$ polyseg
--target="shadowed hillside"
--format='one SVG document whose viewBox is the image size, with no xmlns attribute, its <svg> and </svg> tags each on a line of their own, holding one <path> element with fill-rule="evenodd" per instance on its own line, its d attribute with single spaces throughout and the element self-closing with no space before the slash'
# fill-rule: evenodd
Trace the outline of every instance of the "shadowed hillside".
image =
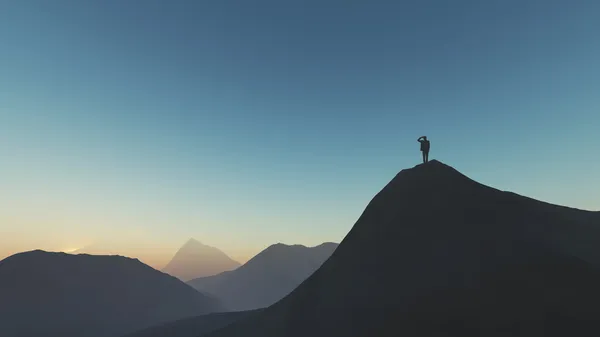
<svg viewBox="0 0 600 337">
<path fill-rule="evenodd" d="M 266 307 L 276 302 L 288 294 L 293 290 L 323 264 L 326 259 L 330 257 L 339 244 L 333 243 L 324 243 L 315 247 L 306 247 L 302 245 L 292 245 L 276 244 L 268 247 L 236 270 L 209 277 L 201 278 L 187 282 L 201 292 L 211 294 L 220 299 L 228 310 L 249 310 Z"/>
<path fill-rule="evenodd" d="M 178 278 L 185 282 L 195 278 L 215 275 L 225 271 L 230 271 L 240 266 L 240 263 L 234 260 L 218 249 L 210 246 L 205 245 L 194 239 L 190 239 L 179 249 L 172 259 L 162 270 L 162 271 Z"/>
<path fill-rule="evenodd" d="M 175 278 L 160 272 L 134 259 L 116 256 L 73 255 L 62 253 L 51 253 L 38 250 L 17 254 L 0 261 L 0 337 L 40 336 L 51 337 L 77 336 L 96 337 L 113 337 L 154 325 L 187 317 L 200 315 L 223 310 L 218 301 L 202 294 Z"/>
<path fill-rule="evenodd" d="M 213 337 L 297 337 L 402 336 L 599 336 L 600 331 L 597 320 L 600 315 L 600 269 L 600 213 L 579 210 L 550 204 L 491 188 L 473 181 L 452 168 L 436 161 L 402 171 L 376 195 L 331 257 L 319 269 L 288 296 L 251 319 L 240 321 L 206 336 Z"/>
<path fill-rule="evenodd" d="M 197 337 L 198 335 L 210 332 L 226 326 L 241 319 L 245 319 L 260 312 L 261 309 L 249 311 L 217 313 L 188 318 L 152 327 L 124 336 L 122 337 L 161 337 L 165 336 L 172 337 Z"/>
</svg>

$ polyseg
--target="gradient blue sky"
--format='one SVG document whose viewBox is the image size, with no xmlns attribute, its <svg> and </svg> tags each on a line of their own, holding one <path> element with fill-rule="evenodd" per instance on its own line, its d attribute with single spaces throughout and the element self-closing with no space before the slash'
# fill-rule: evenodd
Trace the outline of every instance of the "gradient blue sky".
<svg viewBox="0 0 600 337">
<path fill-rule="evenodd" d="M 370 200 L 400 169 L 416 165 L 421 159 L 416 137 L 427 135 L 432 141 L 431 155 L 485 184 L 547 201 L 585 209 L 600 210 L 600 1 L 505 0 L 407 1 L 250 1 L 17 0 L 0 2 L 0 248 L 0 257 L 25 249 L 73 249 L 91 244 L 115 246 L 124 254 L 145 256 L 147 262 L 160 266 L 189 236 L 218 247 L 242 261 L 274 242 L 311 244 L 341 240 Z"/>
</svg>

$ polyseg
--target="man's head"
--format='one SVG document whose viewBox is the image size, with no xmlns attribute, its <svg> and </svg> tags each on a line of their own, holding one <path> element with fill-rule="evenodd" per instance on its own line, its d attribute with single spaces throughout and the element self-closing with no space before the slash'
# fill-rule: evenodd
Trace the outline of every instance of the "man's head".
<svg viewBox="0 0 600 337">
<path fill-rule="evenodd" d="M 426 140 L 427 140 L 427 136 L 423 136 L 423 139 Z"/>
</svg>

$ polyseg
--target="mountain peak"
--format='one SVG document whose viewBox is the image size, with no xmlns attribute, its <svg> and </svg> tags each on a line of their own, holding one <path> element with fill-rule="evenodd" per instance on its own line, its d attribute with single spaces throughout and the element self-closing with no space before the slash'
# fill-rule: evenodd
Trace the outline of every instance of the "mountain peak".
<svg viewBox="0 0 600 337">
<path fill-rule="evenodd" d="M 403 169 L 397 174 L 396 178 L 401 177 L 407 175 L 412 175 L 414 179 L 417 174 L 424 178 L 432 179 L 433 178 L 441 179 L 460 178 L 471 180 L 453 167 L 442 162 L 434 159 L 426 163 L 419 164 L 411 168 Z"/>
<path fill-rule="evenodd" d="M 198 240 L 194 238 L 189 238 L 180 249 L 182 249 L 186 247 L 197 247 L 199 246 L 204 247 L 208 247 Z"/>
<path fill-rule="evenodd" d="M 22 262 L 27 261 L 34 261 L 38 262 L 43 261 L 83 261 L 83 259 L 90 259 L 87 261 L 93 261 L 97 262 L 101 261 L 105 262 L 112 261 L 116 263 L 119 261 L 134 261 L 141 264 L 143 263 L 139 259 L 118 255 L 100 255 L 78 254 L 73 254 L 62 252 L 57 252 L 47 251 L 39 249 L 34 249 L 36 250 L 27 251 L 15 254 L 6 258 L 0 262 L 17 260 Z"/>
<path fill-rule="evenodd" d="M 332 242 L 324 242 L 312 248 L 327 247 L 337 247 L 338 245 L 338 243 Z"/>
<path fill-rule="evenodd" d="M 195 244 L 204 245 L 203 243 L 198 240 L 194 238 L 189 238 L 186 242 L 186 244 Z"/>
<path fill-rule="evenodd" d="M 242 266 L 232 271 L 213 276 L 193 280 L 188 283 L 197 289 L 215 295 L 224 302 L 225 306 L 231 310 L 246 310 L 267 307 L 288 294 L 317 269 L 331 256 L 337 246 L 335 243 L 324 243 L 311 248 L 300 244 L 289 244 L 278 243 L 269 246 L 255 256 Z"/>
<path fill-rule="evenodd" d="M 190 238 L 184 244 L 176 253 L 170 262 L 164 267 L 162 271 L 179 278 L 184 281 L 188 281 L 195 278 L 215 275 L 219 273 L 237 268 L 240 264 L 232 259 L 223 252 L 214 247 L 203 244 L 194 238 Z"/>
<path fill-rule="evenodd" d="M 3 336 L 118 336 L 159 323 L 224 310 L 219 301 L 196 291 L 175 278 L 160 272 L 134 259 L 124 257 L 80 254 L 76 255 L 59 252 L 47 252 L 40 249 L 12 255 L 0 261 L 0 324 Z"/>
<path fill-rule="evenodd" d="M 299 244 L 293 244 L 291 245 L 278 242 L 280 243 L 273 244 L 266 248 L 266 250 L 277 249 L 283 249 L 293 247 L 301 247 L 306 248 L 306 246 Z"/>
<path fill-rule="evenodd" d="M 597 285 L 600 280 L 600 255 L 597 248 L 600 235 L 600 214 L 547 203 L 490 187 L 479 183 L 440 161 L 433 160 L 401 171 L 373 198 L 330 258 L 291 293 L 253 318 L 239 322 L 207 335 L 211 337 L 336 336 L 447 335 L 474 336 L 513 332 L 536 336 L 585 334 L 585 330 L 593 327 L 597 336 L 596 319 L 600 313 L 596 304 L 600 299 Z"/>
</svg>

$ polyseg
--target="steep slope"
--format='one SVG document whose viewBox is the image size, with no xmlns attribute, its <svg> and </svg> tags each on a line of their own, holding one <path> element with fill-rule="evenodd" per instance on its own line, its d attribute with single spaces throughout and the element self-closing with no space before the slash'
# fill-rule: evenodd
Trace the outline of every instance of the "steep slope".
<svg viewBox="0 0 600 337">
<path fill-rule="evenodd" d="M 118 256 L 73 255 L 62 253 L 51 253 L 38 250 L 17 254 L 0 261 L 0 335 L 4 337 L 29 336 L 64 336 L 113 337 L 154 325 L 187 317 L 200 315 L 223 310 L 217 300 L 202 294 L 175 278 L 160 272 L 136 260 Z"/>
<path fill-rule="evenodd" d="M 248 318 L 257 313 L 263 309 L 256 309 L 258 310 L 235 312 L 216 313 L 183 319 L 151 327 L 122 337 L 160 337 L 164 336 L 173 337 L 194 337 L 219 329 L 239 320 Z"/>
<path fill-rule="evenodd" d="M 487 187 L 468 178 L 452 168 L 436 160 L 411 169 L 403 170 L 375 196 L 341 244 L 323 266 L 290 294 L 252 319 L 240 321 L 206 336 L 226 337 L 367 336 L 600 336 L 600 326 L 596 323 L 600 313 L 600 274 L 599 270 L 600 216 L 598 212 L 589 212 L 550 204 Z"/>
<path fill-rule="evenodd" d="M 223 273 L 210 277 L 196 279 L 187 283 L 198 290 L 213 295 L 221 300 L 227 309 L 236 311 L 257 309 L 266 307 L 276 302 L 288 294 L 322 265 L 325 260 L 332 254 L 337 247 L 337 243 L 324 243 L 315 247 L 308 247 L 301 245 L 292 245 L 276 244 L 270 246 L 258 254 L 242 266 L 233 271 Z"/>
<path fill-rule="evenodd" d="M 210 246 L 205 245 L 194 239 L 190 239 L 180 248 L 169 263 L 164 267 L 162 271 L 178 278 L 183 281 L 188 281 L 195 278 L 215 275 L 225 271 L 230 271 L 240 266 L 239 262 L 235 261 L 218 249 Z"/>
</svg>

